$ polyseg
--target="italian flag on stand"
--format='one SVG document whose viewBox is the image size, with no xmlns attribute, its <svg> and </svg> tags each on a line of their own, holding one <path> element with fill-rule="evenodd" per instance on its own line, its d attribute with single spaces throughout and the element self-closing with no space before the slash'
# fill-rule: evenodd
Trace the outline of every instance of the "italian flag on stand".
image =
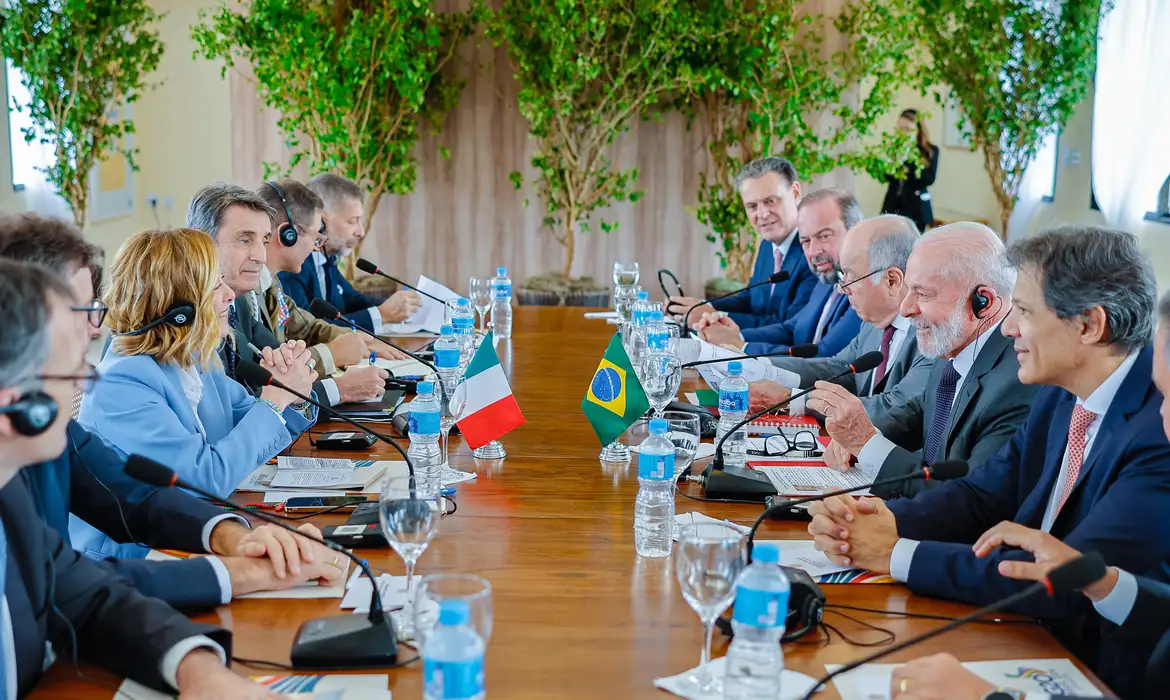
<svg viewBox="0 0 1170 700">
<path fill-rule="evenodd" d="M 476 449 L 497 439 L 526 422 L 513 395 L 495 350 L 493 334 L 489 333 L 482 342 L 467 369 L 464 381 L 457 390 L 464 394 L 466 403 L 457 424 L 469 447 Z"/>
</svg>

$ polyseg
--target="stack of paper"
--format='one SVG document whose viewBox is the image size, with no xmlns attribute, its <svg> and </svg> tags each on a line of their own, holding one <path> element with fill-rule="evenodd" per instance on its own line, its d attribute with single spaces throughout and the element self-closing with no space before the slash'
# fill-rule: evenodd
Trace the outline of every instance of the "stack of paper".
<svg viewBox="0 0 1170 700">
<path fill-rule="evenodd" d="M 1068 659 L 1026 659 L 1018 660 L 967 662 L 962 664 L 965 668 L 997 687 L 1012 689 L 1024 693 L 1055 697 L 1071 696 L 1082 697 L 1102 697 L 1100 693 L 1080 670 Z M 892 672 L 899 664 L 867 664 L 834 679 L 835 687 L 843 700 L 886 700 L 890 695 Z M 825 665 L 828 671 L 835 671 L 839 665 Z"/>
<path fill-rule="evenodd" d="M 280 498 L 268 502 L 279 502 L 295 496 L 336 495 L 337 490 L 378 494 L 381 484 L 380 476 L 391 477 L 407 476 L 409 472 L 406 461 L 360 461 L 278 457 L 278 463 L 282 460 L 293 460 L 292 465 L 298 465 L 297 459 L 326 464 L 325 468 L 307 469 L 280 469 L 277 464 L 262 464 L 237 487 L 237 491 L 269 493 L 278 492 L 284 495 Z M 327 475 L 335 469 L 329 463 L 345 463 L 351 467 L 352 474 L 346 474 L 344 479 L 352 479 L 353 486 L 336 486 L 330 484 Z M 313 471 L 326 472 L 321 475 L 315 476 L 305 473 Z M 282 475 L 281 471 L 289 471 L 290 474 Z M 315 480 L 326 483 L 315 484 Z M 298 477 L 290 472 L 298 472 Z"/>
<path fill-rule="evenodd" d="M 384 674 L 365 674 L 361 675 L 315 675 L 253 676 L 253 681 L 284 697 L 297 700 L 391 700 L 391 693 L 388 689 L 389 676 Z M 125 680 L 113 700 L 168 700 L 174 696 L 157 692 L 130 680 Z"/>
<path fill-rule="evenodd" d="M 858 469 L 841 472 L 825 466 L 773 466 L 766 462 L 760 462 L 754 457 L 749 459 L 748 465 L 765 474 L 779 495 L 791 497 L 806 497 L 837 490 L 853 488 L 867 484 L 870 480 Z M 855 491 L 853 495 L 868 495 L 868 490 Z"/>
<path fill-rule="evenodd" d="M 379 478 L 387 470 L 387 463 L 368 460 L 356 461 L 344 459 L 280 456 L 277 463 L 277 471 L 267 486 L 278 489 L 299 488 L 336 490 L 362 490 Z"/>
</svg>

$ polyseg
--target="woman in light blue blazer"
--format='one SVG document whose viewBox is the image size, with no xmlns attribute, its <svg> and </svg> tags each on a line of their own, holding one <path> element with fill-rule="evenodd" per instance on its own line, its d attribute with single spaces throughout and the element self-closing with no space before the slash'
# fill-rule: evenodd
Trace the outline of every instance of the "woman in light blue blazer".
<svg viewBox="0 0 1170 700">
<path fill-rule="evenodd" d="M 116 335 L 98 368 L 101 378 L 83 399 L 78 420 L 123 455 L 140 454 L 172 467 L 181 479 L 225 498 L 251 473 L 282 450 L 315 421 L 315 409 L 282 390 L 266 386 L 258 399 L 224 373 L 217 350 L 231 331 L 228 313 L 235 295 L 223 281 L 213 241 L 206 233 L 190 229 L 142 231 L 125 241 L 110 269 L 106 323 Z M 289 344 L 262 363 L 292 389 L 308 394 L 316 377 L 303 343 Z M 69 529 L 75 547 L 92 556 L 145 556 L 147 549 L 135 544 L 118 544 L 74 516 Z"/>
</svg>

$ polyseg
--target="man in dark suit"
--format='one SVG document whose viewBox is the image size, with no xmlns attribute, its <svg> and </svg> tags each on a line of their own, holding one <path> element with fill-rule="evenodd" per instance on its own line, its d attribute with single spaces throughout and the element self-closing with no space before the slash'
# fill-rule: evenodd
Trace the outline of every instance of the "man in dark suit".
<svg viewBox="0 0 1170 700">
<path fill-rule="evenodd" d="M 911 498 L 884 503 L 879 499 L 832 498 L 810 508 L 815 546 L 836 562 L 890 574 L 919 594 L 938 595 L 981 606 L 1019 591 L 1024 585 L 999 575 L 1003 563 L 1033 560 L 1028 551 L 1000 549 L 981 559 L 971 549 L 982 533 L 1004 520 L 1049 533 L 1080 551 L 1100 551 L 1108 564 L 1162 582 L 1170 581 L 1170 540 L 1163 535 L 1170 527 L 1170 450 L 1159 413 L 1163 399 L 1151 379 L 1153 321 L 1156 287 L 1152 268 L 1131 234 L 1092 227 L 1061 227 L 1014 245 L 1008 257 L 1020 273 L 1013 294 L 1014 309 L 1003 322 L 1003 333 L 1015 341 L 1022 383 L 1050 385 L 1039 392 L 1026 421 L 1001 451 L 971 474 Z M 1029 599 L 1021 611 L 1044 619 L 1065 643 L 1084 652 L 1095 642 L 1082 622 L 1090 607 L 1082 596 L 1061 596 Z"/>
<path fill-rule="evenodd" d="M 335 306 L 352 322 L 376 334 L 383 334 L 383 325 L 404 321 L 422 305 L 419 295 L 411 290 L 400 290 L 384 301 L 358 292 L 338 269 L 337 261 L 351 252 L 365 235 L 364 224 L 364 191 L 355 183 L 338 175 L 320 174 L 309 180 L 307 186 L 323 199 L 325 232 L 328 237 L 324 251 L 314 251 L 304 262 L 299 272 L 283 272 L 278 275 L 287 295 L 300 307 L 307 308 L 313 299 L 321 298 Z"/>
<path fill-rule="evenodd" d="M 758 253 L 750 283 L 758 283 L 781 271 L 787 271 L 790 275 L 787 281 L 772 285 L 763 285 L 737 295 L 709 303 L 690 297 L 670 297 L 667 312 L 676 314 L 680 321 L 692 306 L 696 307 L 689 318 L 693 328 L 705 313 L 724 312 L 741 328 L 754 328 L 785 321 L 804 307 L 816 284 L 816 278 L 806 262 L 803 249 L 796 244 L 797 208 L 801 198 L 801 187 L 795 167 L 786 159 L 779 157 L 765 157 L 747 164 L 737 176 L 737 188 L 749 220 L 760 241 Z"/>
<path fill-rule="evenodd" d="M 840 273 L 839 246 L 846 233 L 862 220 L 862 212 L 853 195 L 841 189 L 827 189 L 814 192 L 804 197 L 798 206 L 798 239 L 807 258 L 809 268 L 819 279 L 804 307 L 792 317 L 781 323 L 742 329 L 732 318 L 719 314 L 706 314 L 699 325 L 701 338 L 712 344 L 751 354 L 781 351 L 794 345 L 817 344 L 820 357 L 831 357 L 845 348 L 859 334 L 861 321 L 837 286 Z"/>
<path fill-rule="evenodd" d="M 84 355 L 85 317 L 70 310 L 77 305 L 66 283 L 45 268 L 0 259 L 0 312 L 6 320 L 0 334 L 0 494 L 0 589 L 0 697 L 11 700 L 29 693 L 55 654 L 69 654 L 74 642 L 80 655 L 160 691 L 179 691 L 185 699 L 211 700 L 225 697 L 270 700 L 278 697 L 226 669 L 230 638 L 228 631 L 191 622 L 159 600 L 142 596 L 129 582 L 77 554 L 37 514 L 22 468 L 54 458 L 66 449 L 66 421 L 55 416 L 87 378 Z"/>
<path fill-rule="evenodd" d="M 872 351 L 880 352 L 886 360 L 874 370 L 848 375 L 836 382 L 860 399 L 862 406 L 873 415 L 880 415 L 890 408 L 901 405 L 923 392 L 934 361 L 920 353 L 912 321 L 900 314 L 900 307 L 907 294 L 905 279 L 908 259 L 919 238 L 919 232 L 910 220 L 900 216 L 886 215 L 863 221 L 849 230 L 841 246 L 842 290 L 854 310 L 863 321 L 860 333 L 844 350 L 829 358 L 770 358 L 781 379 L 752 382 L 750 389 L 751 410 L 759 410 L 787 399 L 793 391 L 841 374 L 860 356 Z M 788 405 L 793 414 L 804 414 L 805 402 L 802 396 Z"/>
<path fill-rule="evenodd" d="M 933 366 L 924 391 L 880 415 L 866 414 L 866 407 L 854 397 L 829 384 L 810 394 L 809 405 L 827 416 L 826 427 L 833 440 L 826 452 L 827 463 L 848 470 L 856 456 L 857 465 L 871 481 L 911 474 L 921 467 L 946 459 L 962 459 L 976 469 L 1000 449 L 1025 419 L 1039 387 L 1022 385 L 1017 376 L 1019 366 L 1009 339 L 998 331 L 1011 306 L 1006 301 L 1017 275 L 1004 259 L 1004 247 L 998 235 L 981 224 L 962 222 L 929 231 L 919 239 L 908 263 L 907 282 L 910 291 L 902 305 L 902 314 L 914 323 L 922 353 L 942 359 Z M 919 479 L 875 488 L 872 494 L 885 498 L 916 494 L 935 485 Z"/>
</svg>

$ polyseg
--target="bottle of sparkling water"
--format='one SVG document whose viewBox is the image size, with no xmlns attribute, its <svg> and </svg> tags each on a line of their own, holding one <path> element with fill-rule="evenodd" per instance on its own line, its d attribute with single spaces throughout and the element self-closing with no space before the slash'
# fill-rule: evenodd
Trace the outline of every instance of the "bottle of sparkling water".
<svg viewBox="0 0 1170 700">
<path fill-rule="evenodd" d="M 434 383 L 430 381 L 419 381 L 417 385 L 417 395 L 409 405 L 409 419 L 408 428 L 410 443 L 407 454 L 413 466 L 416 479 L 422 484 L 426 484 L 437 492 L 441 487 L 441 477 L 442 457 L 439 444 L 441 405 L 439 397 L 435 393 Z"/>
<path fill-rule="evenodd" d="M 419 650 L 423 660 L 424 684 L 424 700 L 482 700 L 485 696 L 484 658 L 486 647 L 485 641 L 471 625 L 470 609 L 466 601 L 455 599 L 440 601 L 438 623 Z"/>
<path fill-rule="evenodd" d="M 493 300 L 491 310 L 494 335 L 501 339 L 510 338 L 512 330 L 512 284 L 507 274 L 507 268 L 498 266 L 496 277 L 492 279 Z"/>
<path fill-rule="evenodd" d="M 726 667 L 724 689 L 726 700 L 774 700 L 781 697 L 781 679 L 784 668 L 783 650 L 780 643 L 784 633 L 790 590 L 789 581 L 779 566 L 779 547 L 770 543 L 756 543 L 752 551 L 753 563 L 746 568 L 738 580 L 732 624 L 734 635 L 726 656 Z"/>
<path fill-rule="evenodd" d="M 635 499 L 635 546 L 638 555 L 649 557 L 668 557 L 672 551 L 675 508 L 673 491 L 675 451 L 673 444 L 667 437 L 668 423 L 665 419 L 654 419 L 649 422 L 651 436 L 638 447 L 638 475 L 640 488 Z"/>
<path fill-rule="evenodd" d="M 746 417 L 749 403 L 749 385 L 742 375 L 742 363 L 738 361 L 728 362 L 728 374 L 719 385 L 719 405 L 720 417 L 716 437 L 716 445 L 738 423 Z M 740 427 L 722 445 L 723 463 L 725 467 L 743 467 L 746 457 L 746 428 Z"/>
</svg>

